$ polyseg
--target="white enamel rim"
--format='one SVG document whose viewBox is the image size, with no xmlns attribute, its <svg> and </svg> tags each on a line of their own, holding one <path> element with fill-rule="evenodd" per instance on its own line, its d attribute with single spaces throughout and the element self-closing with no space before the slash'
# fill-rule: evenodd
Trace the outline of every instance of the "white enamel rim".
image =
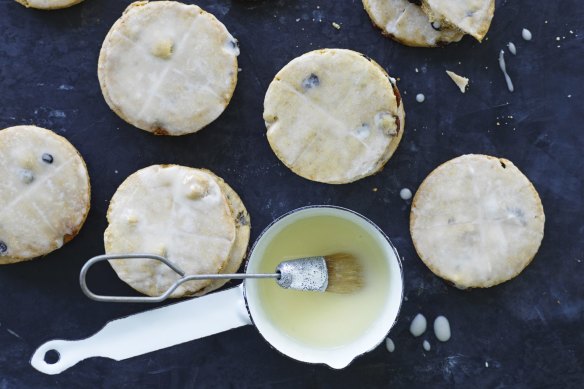
<svg viewBox="0 0 584 389">
<path fill-rule="evenodd" d="M 389 269 L 390 286 L 387 297 L 385 307 L 368 331 L 358 339 L 346 345 L 333 348 L 313 348 L 294 341 L 271 324 L 257 301 L 258 293 L 252 282 L 248 284 L 244 281 L 242 285 L 246 308 L 253 324 L 264 339 L 268 343 L 279 352 L 298 361 L 315 364 L 325 364 L 337 370 L 346 367 L 357 357 L 377 347 L 386 337 L 397 320 L 403 299 L 403 275 L 402 266 L 397 250 L 383 231 L 369 219 L 359 213 L 343 207 L 324 205 L 315 205 L 295 209 L 279 217 L 266 227 L 256 240 L 250 251 L 244 271 L 252 273 L 256 271 L 254 253 L 263 251 L 273 236 L 292 223 L 303 218 L 317 216 L 331 216 L 343 218 L 357 224 L 370 233 L 383 248 Z"/>
</svg>

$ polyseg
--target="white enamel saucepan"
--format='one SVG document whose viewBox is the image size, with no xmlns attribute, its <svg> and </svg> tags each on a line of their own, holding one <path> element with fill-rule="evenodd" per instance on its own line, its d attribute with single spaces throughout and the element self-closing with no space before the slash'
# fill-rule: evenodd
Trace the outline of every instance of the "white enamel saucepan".
<svg viewBox="0 0 584 389">
<path fill-rule="evenodd" d="M 292 211 L 277 219 L 265 229 L 252 247 L 246 267 L 246 273 L 258 273 L 264 252 L 272 240 L 288 226 L 308 218 L 324 216 L 338 218 L 355 224 L 368 234 L 382 250 L 387 272 L 388 287 L 379 292 L 384 294 L 381 308 L 375 313 L 376 317 L 362 334 L 346 344 L 336 347 L 316 347 L 296 340 L 286 334 L 272 322 L 264 308 L 261 292 L 260 282 L 275 282 L 271 280 L 247 280 L 233 288 L 166 306 L 112 321 L 97 333 L 85 339 L 73 341 L 63 340 L 52 340 L 40 346 L 32 356 L 31 363 L 34 368 L 46 374 L 58 374 L 87 358 L 100 357 L 122 360 L 222 332 L 245 325 L 254 325 L 267 342 L 281 353 L 299 361 L 310 363 L 322 363 L 338 369 L 346 367 L 354 358 L 374 348 L 381 343 L 397 319 L 403 296 L 403 279 L 401 265 L 397 251 L 384 233 L 372 221 L 353 211 L 335 206 L 309 206 Z M 59 356 L 54 363 L 46 362 L 49 352 Z"/>
</svg>

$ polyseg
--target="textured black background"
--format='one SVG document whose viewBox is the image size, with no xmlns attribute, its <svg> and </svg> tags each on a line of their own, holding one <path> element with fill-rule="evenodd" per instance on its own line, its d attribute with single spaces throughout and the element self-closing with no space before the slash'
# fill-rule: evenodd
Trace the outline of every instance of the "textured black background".
<svg viewBox="0 0 584 389">
<path fill-rule="evenodd" d="M 67 10 L 47 12 L 28 10 L 11 0 L 0 0 L 0 128 L 28 123 L 50 128 L 70 139 L 86 159 L 92 182 L 92 210 L 78 238 L 45 258 L 21 264 L 0 267 L 0 388 L 36 387 L 276 387 L 417 387 L 556 388 L 581 387 L 584 381 L 584 237 L 583 89 L 582 85 L 584 12 L 580 0 L 548 1 L 500 1 L 487 40 L 480 44 L 470 38 L 441 49 L 411 49 L 384 38 L 371 24 L 359 0 L 198 1 L 203 8 L 215 14 L 239 40 L 241 48 L 239 80 L 233 100 L 221 117 L 199 133 L 178 138 L 154 136 L 129 126 L 110 111 L 102 97 L 96 74 L 98 53 L 105 34 L 130 1 L 90 0 Z M 87 360 L 58 376 L 45 376 L 29 366 L 29 358 L 38 345 L 53 338 L 79 339 L 93 334 L 108 321 L 149 307 L 91 302 L 80 291 L 76 277 L 85 259 L 103 252 L 102 238 L 108 201 L 124 178 L 138 169 L 156 163 L 174 163 L 209 168 L 221 176 L 241 195 L 252 217 L 252 241 L 271 220 L 289 210 L 309 204 L 334 204 L 354 209 L 373 219 L 393 240 L 404 260 L 406 302 L 392 336 L 398 349 L 392 355 L 382 346 L 358 359 L 343 372 L 295 362 L 272 350 L 250 326 L 120 362 L 103 359 Z M 274 74 L 293 58 L 309 50 L 326 47 L 351 48 L 372 57 L 397 78 L 407 111 L 405 135 L 399 148 L 382 173 L 353 184 L 332 186 L 310 182 L 294 175 L 277 160 L 266 141 L 262 113 L 263 96 Z M 415 191 L 422 179 L 438 164 L 464 153 L 482 153 L 509 158 L 532 180 L 543 201 L 547 219 L 544 242 L 533 263 L 515 280 L 487 290 L 458 291 L 431 274 L 416 256 L 408 232 L 409 204 L 398 197 L 402 186 Z M 453 337 L 448 343 L 438 343 L 430 332 L 415 340 L 408 332 L 409 321 L 420 311 L 432 321 L 437 314 L 445 314 L 451 322 Z M 89 281 L 104 293 L 131 294 L 106 264 L 94 271 Z M 498 53 L 510 39 L 517 45 L 518 55 L 505 57 L 517 91 L 509 94 L 497 63 Z M 448 68 L 471 78 L 470 90 L 463 96 L 444 72 Z M 533 31 L 533 42 L 520 39 L 523 26 Z M 429 339 L 433 350 L 424 353 L 422 339 Z M 415 103 L 416 92 L 427 95 L 424 104 Z M 342 25 L 340 32 L 332 27 L 331 21 Z"/>
</svg>

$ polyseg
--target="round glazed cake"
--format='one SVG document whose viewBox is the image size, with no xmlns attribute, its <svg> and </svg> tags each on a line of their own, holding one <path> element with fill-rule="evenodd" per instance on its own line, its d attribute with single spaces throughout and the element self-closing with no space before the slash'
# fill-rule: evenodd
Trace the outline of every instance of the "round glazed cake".
<svg viewBox="0 0 584 389">
<path fill-rule="evenodd" d="M 402 101 L 395 83 L 377 63 L 361 54 L 350 50 L 340 49 L 323 49 L 307 53 L 293 60 L 278 72 L 268 89 L 264 102 L 264 118 L 267 129 L 267 138 L 272 149 L 280 160 L 295 173 L 310 180 L 333 184 L 349 183 L 380 171 L 397 148 L 404 131 L 405 115 Z"/>
<path fill-rule="evenodd" d="M 490 287 L 506 281 L 518 275 L 531 261 L 539 249 L 544 233 L 545 216 L 539 196 L 532 184 L 513 163 L 505 159 L 481 155 L 463 155 L 439 166 L 422 183 L 413 200 L 410 218 L 410 231 L 417 253 L 425 264 L 437 275 L 453 283 L 459 288 Z"/>
<path fill-rule="evenodd" d="M 154 165 L 135 172 L 122 183 L 112 198 L 108 212 L 109 225 L 104 234 L 106 254 L 145 253 L 164 256 L 177 265 L 188 275 L 233 272 L 238 269 L 245 255 L 249 238 L 249 216 L 237 194 L 218 177 L 206 170 L 174 165 Z M 135 289 L 150 296 L 160 296 L 180 277 L 162 262 L 149 259 L 121 259 L 109 261 L 113 268 L 121 279 Z M 182 284 L 170 297 L 178 297 L 203 294 L 222 286 L 226 280 L 198 280 Z"/>
<path fill-rule="evenodd" d="M 131 4 L 107 34 L 100 53 L 98 68 L 98 74 L 103 95 L 110 108 L 130 124 L 158 135 L 181 135 L 196 132 L 213 121 L 224 111 L 232 96 L 237 80 L 237 57 L 239 53 L 238 43 L 216 18 L 195 5 L 188 5 L 172 1 L 140 1 Z"/>
<path fill-rule="evenodd" d="M 76 149 L 64 138 L 51 131 L 34 126 L 15 126 L 0 131 L 0 174 L 3 178 L 0 187 L 0 234 L 0 264 L 14 263 L 45 255 L 59 248 L 74 237 L 82 227 L 90 208 L 90 184 L 89 177 L 84 161 Z"/>
</svg>

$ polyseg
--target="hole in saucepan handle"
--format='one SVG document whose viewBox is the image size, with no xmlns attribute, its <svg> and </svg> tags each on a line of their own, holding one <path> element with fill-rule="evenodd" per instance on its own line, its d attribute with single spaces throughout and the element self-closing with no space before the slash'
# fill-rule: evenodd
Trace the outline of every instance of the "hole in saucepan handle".
<svg viewBox="0 0 584 389">
<path fill-rule="evenodd" d="M 52 365 L 56 363 L 60 360 L 60 354 L 57 350 L 53 349 L 51 349 L 46 351 L 44 358 L 44 360 L 47 364 Z"/>
<path fill-rule="evenodd" d="M 47 342 L 38 347 L 33 354 L 30 360 L 31 366 L 40 372 L 50 375 L 54 375 L 59 374 L 87 358 L 95 356 L 95 351 L 92 347 L 88 347 L 84 341 L 77 340 L 73 341 L 60 339 L 55 339 Z"/>
<path fill-rule="evenodd" d="M 70 350 L 68 347 L 70 341 L 60 340 L 53 340 L 44 344 L 37 348 L 30 360 L 31 366 L 43 373 L 51 375 L 58 374 L 77 363 L 80 360 L 71 359 Z"/>
</svg>

